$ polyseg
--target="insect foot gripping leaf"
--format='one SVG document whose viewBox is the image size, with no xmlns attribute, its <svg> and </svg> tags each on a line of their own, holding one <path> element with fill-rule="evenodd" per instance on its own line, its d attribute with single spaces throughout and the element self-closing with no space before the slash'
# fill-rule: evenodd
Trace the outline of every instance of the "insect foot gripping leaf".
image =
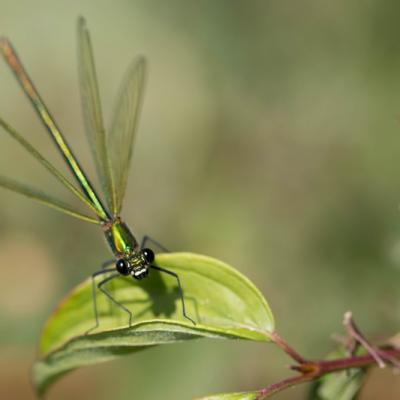
<svg viewBox="0 0 400 400">
<path fill-rule="evenodd" d="M 49 386 L 65 373 L 80 366 L 101 362 L 151 346 L 198 338 L 243 339 L 270 342 L 270 334 L 274 329 L 274 319 L 268 304 L 260 292 L 246 277 L 225 263 L 209 257 L 190 253 L 170 253 L 157 255 L 154 264 L 177 273 L 181 281 L 186 307 L 186 312 L 196 323 L 195 325 L 183 317 L 177 282 L 173 277 L 152 270 L 148 279 L 139 282 L 125 277 L 115 279 L 108 289 L 114 297 L 133 313 L 133 323 L 129 327 L 127 315 L 117 307 L 113 306 L 102 293 L 97 295 L 100 326 L 89 334 L 84 334 L 94 325 L 92 287 L 90 279 L 85 281 L 72 290 L 58 306 L 45 325 L 40 339 L 39 350 L 40 358 L 33 367 L 33 380 L 39 394 L 43 394 Z"/>
</svg>

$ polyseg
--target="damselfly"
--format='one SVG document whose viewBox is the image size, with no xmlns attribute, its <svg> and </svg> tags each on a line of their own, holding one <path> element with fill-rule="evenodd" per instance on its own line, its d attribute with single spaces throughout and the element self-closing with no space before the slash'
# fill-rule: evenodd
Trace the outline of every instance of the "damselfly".
<svg viewBox="0 0 400 400">
<path fill-rule="evenodd" d="M 133 139 L 136 129 L 142 101 L 147 62 L 141 57 L 134 59 L 128 70 L 122 83 L 110 129 L 107 134 L 103 122 L 101 104 L 92 48 L 89 34 L 84 18 L 79 18 L 78 23 L 78 55 L 81 95 L 86 134 L 89 141 L 105 200 L 105 205 L 77 160 L 67 142 L 24 68 L 10 42 L 5 38 L 0 38 L 0 50 L 5 59 L 63 157 L 79 186 L 75 186 L 30 143 L 5 121 L 0 118 L 0 124 L 9 135 L 17 141 L 51 173 L 56 179 L 76 196 L 94 213 L 95 217 L 80 212 L 63 202 L 26 185 L 4 177 L 0 176 L 0 186 L 29 197 L 48 206 L 83 220 L 99 224 L 115 257 L 111 263 L 105 263 L 103 268 L 92 275 L 94 313 L 96 324 L 90 331 L 100 326 L 96 300 L 96 288 L 100 290 L 115 304 L 129 315 L 129 325 L 131 325 L 133 316 L 131 311 L 113 297 L 103 285 L 119 275 L 128 276 L 138 280 L 148 276 L 150 270 L 153 269 L 173 276 L 176 280 L 180 295 L 183 317 L 195 323 L 186 313 L 184 299 L 180 279 L 176 273 L 153 264 L 155 256 L 153 251 L 145 246 L 148 241 L 159 244 L 145 235 L 140 245 L 128 227 L 120 217 L 122 202 L 125 192 L 132 151 Z M 96 284 L 96 276 L 101 276 L 101 280 Z M 115 267 L 109 268 L 112 262 Z"/>
</svg>

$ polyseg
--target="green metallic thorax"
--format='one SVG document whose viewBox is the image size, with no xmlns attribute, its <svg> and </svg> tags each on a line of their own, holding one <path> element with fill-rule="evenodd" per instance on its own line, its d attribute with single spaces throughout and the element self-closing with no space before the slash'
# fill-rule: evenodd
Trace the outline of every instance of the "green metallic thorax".
<svg viewBox="0 0 400 400">
<path fill-rule="evenodd" d="M 138 243 L 126 224 L 119 219 L 116 219 L 103 225 L 104 227 L 104 233 L 107 241 L 112 251 L 117 258 L 122 256 L 126 258 L 133 255 L 138 251 L 139 247 Z"/>
</svg>

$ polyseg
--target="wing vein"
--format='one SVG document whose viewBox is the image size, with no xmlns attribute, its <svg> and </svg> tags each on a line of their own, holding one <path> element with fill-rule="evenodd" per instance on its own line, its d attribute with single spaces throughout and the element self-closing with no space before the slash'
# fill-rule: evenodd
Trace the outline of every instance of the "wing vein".
<svg viewBox="0 0 400 400">
<path fill-rule="evenodd" d="M 111 210 L 115 209 L 115 191 L 111 169 L 110 160 L 108 154 L 106 139 L 106 134 L 103 122 L 101 103 L 92 47 L 89 32 L 86 26 L 85 20 L 81 17 L 78 21 L 78 62 L 80 82 L 80 89 L 85 131 L 90 145 L 96 168 L 97 173 L 103 190 L 108 207 Z"/>
</svg>

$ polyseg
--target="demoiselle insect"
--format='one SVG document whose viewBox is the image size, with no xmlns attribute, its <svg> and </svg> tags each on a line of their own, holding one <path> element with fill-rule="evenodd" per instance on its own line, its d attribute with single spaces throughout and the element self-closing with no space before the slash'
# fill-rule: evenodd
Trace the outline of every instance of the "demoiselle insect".
<svg viewBox="0 0 400 400">
<path fill-rule="evenodd" d="M 103 285 L 119 276 L 130 276 L 137 281 L 148 276 L 149 271 L 153 269 L 169 275 L 176 279 L 181 302 L 183 316 L 194 324 L 196 323 L 187 315 L 181 283 L 179 277 L 175 272 L 153 264 L 155 256 L 153 250 L 145 246 L 149 241 L 162 248 L 159 244 L 146 235 L 140 244 L 120 216 L 131 161 L 133 141 L 138 122 L 139 113 L 141 108 L 146 70 L 146 60 L 142 57 L 135 58 L 131 64 L 122 83 L 110 129 L 106 132 L 103 121 L 102 110 L 90 37 L 85 20 L 81 17 L 78 21 L 78 58 L 82 106 L 86 132 L 105 199 L 105 204 L 100 197 L 75 156 L 61 131 L 28 75 L 10 41 L 5 38 L 0 38 L 0 51 L 43 123 L 79 186 L 72 182 L 43 156 L 35 147 L 0 117 L 0 126 L 51 173 L 56 179 L 78 198 L 90 209 L 94 216 L 88 215 L 77 210 L 62 201 L 31 187 L 0 175 L 0 186 L 31 198 L 55 209 L 83 220 L 100 225 L 109 246 L 115 258 L 112 262 L 114 266 L 110 268 L 111 262 L 104 263 L 102 269 L 92 274 L 93 300 L 95 324 L 88 332 L 99 327 L 99 316 L 97 308 L 96 293 L 98 289 L 129 316 L 129 327 L 132 323 L 133 314 L 125 305 L 117 301 Z M 100 275 L 100 282 L 95 280 Z"/>
</svg>

